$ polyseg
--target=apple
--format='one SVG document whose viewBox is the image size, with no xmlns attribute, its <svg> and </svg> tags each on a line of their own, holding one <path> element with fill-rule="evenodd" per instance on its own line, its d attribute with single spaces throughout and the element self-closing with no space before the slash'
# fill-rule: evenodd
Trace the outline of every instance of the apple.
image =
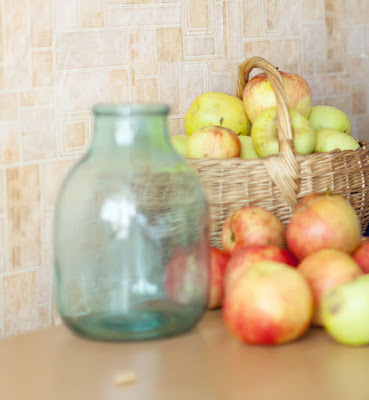
<svg viewBox="0 0 369 400">
<path fill-rule="evenodd" d="M 309 119 L 315 131 L 325 129 L 332 129 L 340 131 L 349 135 L 351 134 L 351 123 L 349 118 L 347 114 L 339 109 L 335 107 L 326 105 L 320 105 L 313 107 L 309 116 Z"/>
<path fill-rule="evenodd" d="M 223 307 L 223 314 L 226 325 L 232 334 L 242 341 L 249 344 L 270 345 L 280 344 L 292 341 L 300 337 L 306 332 L 310 325 L 313 312 L 313 300 L 311 291 L 307 282 L 297 270 L 285 264 L 272 261 L 259 261 L 249 268 L 244 268 L 232 286 L 232 290 L 226 292 Z"/>
<path fill-rule="evenodd" d="M 171 136 L 170 137 L 170 141 L 172 145 L 177 152 L 184 157 L 186 156 L 186 148 L 188 140 L 188 136 L 186 135 L 173 135 Z"/>
<path fill-rule="evenodd" d="M 196 159 L 208 158 L 219 159 L 225 159 L 239 157 L 241 150 L 241 143 L 238 137 L 231 129 L 219 126 L 206 126 L 196 131 L 190 136 L 188 138 L 186 150 L 186 157 Z"/>
<path fill-rule="evenodd" d="M 221 125 L 232 130 L 238 135 L 250 135 L 250 122 L 246 114 L 242 100 L 235 96 L 217 92 L 208 92 L 202 94 L 195 99 L 185 116 L 185 128 L 188 135 L 191 135 L 199 129 L 209 125 Z"/>
<path fill-rule="evenodd" d="M 210 246 L 200 246 L 197 244 L 190 248 L 182 247 L 178 247 L 173 250 L 172 255 L 166 266 L 163 285 L 165 292 L 169 299 L 180 304 L 190 304 L 196 302 L 201 302 L 206 306 L 209 292 L 210 251 Z"/>
<path fill-rule="evenodd" d="M 267 260 L 283 263 L 297 268 L 298 260 L 290 250 L 276 246 L 268 245 L 270 246 L 251 245 L 253 246 L 240 247 L 234 250 L 228 264 L 225 274 L 225 283 L 226 291 L 230 290 L 234 282 L 237 282 L 239 275 L 246 269 L 250 268 L 257 262 Z"/>
<path fill-rule="evenodd" d="M 363 237 L 360 243 L 357 248 L 356 248 L 352 254 L 352 256 L 355 261 L 360 267 L 363 271 L 365 273 L 369 273 L 369 237 Z"/>
<path fill-rule="evenodd" d="M 251 134 L 252 140 L 255 150 L 259 157 L 265 157 L 274 154 L 278 154 L 279 152 L 278 130 L 276 120 L 276 108 L 274 107 L 261 112 L 255 120 L 252 126 Z M 295 151 L 300 154 L 309 154 L 313 152 L 315 147 L 315 133 L 310 121 L 295 109 L 289 107 L 289 113 L 291 121 Z"/>
<path fill-rule="evenodd" d="M 262 245 L 274 245 L 280 247 L 285 247 L 285 228 L 281 221 L 271 212 L 262 207 L 254 206 L 248 206 L 237 210 L 230 215 L 225 221 L 222 228 L 221 237 L 223 248 L 227 251 L 232 252 L 235 246 L 239 246 Z"/>
<path fill-rule="evenodd" d="M 252 138 L 249 136 L 239 136 L 239 137 L 241 144 L 241 149 L 240 158 L 245 160 L 250 159 L 256 159 L 259 157 L 258 156 L 255 150 L 252 142 Z"/>
<path fill-rule="evenodd" d="M 321 310 L 321 300 L 324 294 L 330 289 L 342 283 L 348 282 L 352 280 L 363 273 L 358 265 L 349 254 L 340 250 L 332 249 L 324 249 L 311 254 L 301 261 L 297 269 L 308 282 L 312 291 L 314 300 L 314 308 L 313 325 L 322 325 Z"/>
<path fill-rule="evenodd" d="M 321 307 L 323 324 L 329 334 L 338 342 L 347 345 L 356 346 L 360 346 L 369 344 L 369 275 L 363 275 L 347 283 L 339 285 L 329 291 L 323 296 Z"/>
<path fill-rule="evenodd" d="M 359 142 L 352 137 L 340 131 L 332 129 L 324 129 L 316 131 L 316 142 L 314 151 L 317 153 L 327 152 L 338 149 L 339 150 L 355 150 L 360 148 Z"/>
<path fill-rule="evenodd" d="M 210 252 L 210 291 L 208 305 L 208 309 L 214 309 L 223 306 L 224 288 L 224 279 L 227 266 L 230 259 L 230 254 L 223 250 L 215 247 L 211 247 Z"/>
<path fill-rule="evenodd" d="M 322 194 L 315 196 L 310 195 L 310 199 L 306 199 L 297 207 L 288 224 L 286 230 L 286 237 L 288 246 L 291 250 L 300 260 L 317 251 L 328 248 L 336 249 L 351 253 L 356 249 L 360 242 L 361 238 L 361 229 L 360 222 L 355 210 L 345 198 L 340 195 L 336 195 L 328 193 Z"/>
<path fill-rule="evenodd" d="M 252 78 L 245 86 L 243 94 L 243 100 L 247 116 L 251 122 L 253 124 L 258 116 L 264 111 L 268 109 L 276 106 L 276 101 L 273 89 L 272 89 L 265 73 L 262 73 Z M 308 117 L 312 108 L 312 96 L 310 88 L 306 80 L 300 75 L 292 73 L 285 73 L 280 71 L 288 103 L 288 107 L 296 108 L 304 117 Z"/>
</svg>

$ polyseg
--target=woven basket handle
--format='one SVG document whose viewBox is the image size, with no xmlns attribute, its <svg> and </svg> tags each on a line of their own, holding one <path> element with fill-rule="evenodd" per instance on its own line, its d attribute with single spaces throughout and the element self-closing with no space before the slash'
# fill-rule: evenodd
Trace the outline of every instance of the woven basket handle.
<svg viewBox="0 0 369 400">
<path fill-rule="evenodd" d="M 276 119 L 278 131 L 279 149 L 280 152 L 278 156 L 271 156 L 262 159 L 272 179 L 292 209 L 295 209 L 298 199 L 298 184 L 300 169 L 294 151 L 293 133 L 288 108 L 288 104 L 283 82 L 280 74 L 274 66 L 264 59 L 260 57 L 252 57 L 239 65 L 239 74 L 237 88 L 237 96 L 242 100 L 244 88 L 248 81 L 251 69 L 258 68 L 265 72 L 273 90 L 276 98 Z"/>
</svg>

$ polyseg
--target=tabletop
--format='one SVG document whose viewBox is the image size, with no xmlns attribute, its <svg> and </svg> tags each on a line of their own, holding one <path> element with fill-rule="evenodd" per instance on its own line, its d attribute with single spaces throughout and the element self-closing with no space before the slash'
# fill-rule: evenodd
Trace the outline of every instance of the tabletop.
<svg viewBox="0 0 369 400">
<path fill-rule="evenodd" d="M 114 343 L 98 342 L 80 338 L 71 333 L 64 325 L 0 340 L 0 399 L 5 400 L 43 399 L 52 400 L 96 399 L 163 400 L 201 399 L 210 400 L 266 399 L 271 400 L 299 399 L 369 400 L 369 347 L 349 347 L 335 343 L 322 328 L 314 328 L 297 341 L 274 347 L 245 345 L 232 336 L 227 329 L 219 311 L 208 311 L 194 329 L 183 335 L 168 339 L 131 343 Z M 135 375 L 135 381 L 120 386 L 118 379 L 127 373 Z"/>
</svg>

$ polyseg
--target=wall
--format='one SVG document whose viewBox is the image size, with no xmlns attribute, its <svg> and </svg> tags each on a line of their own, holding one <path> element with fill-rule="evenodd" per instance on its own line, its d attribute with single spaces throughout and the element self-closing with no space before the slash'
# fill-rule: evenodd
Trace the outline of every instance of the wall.
<svg viewBox="0 0 369 400">
<path fill-rule="evenodd" d="M 52 270 L 52 216 L 55 197 L 62 178 L 74 161 L 83 153 L 90 140 L 92 128 L 90 106 L 97 102 L 129 102 L 142 101 L 165 102 L 171 105 L 170 129 L 173 134 L 184 133 L 184 115 L 195 97 L 205 91 L 222 91 L 235 94 L 238 64 L 252 55 L 264 56 L 282 70 L 300 72 L 310 83 L 315 103 L 336 105 L 351 115 L 355 137 L 369 139 L 368 79 L 369 67 L 369 2 L 361 0 L 255 0 L 246 1 L 192 0 L 0 0 L 0 35 L 0 336 L 13 335 L 60 322 L 53 305 Z"/>
</svg>

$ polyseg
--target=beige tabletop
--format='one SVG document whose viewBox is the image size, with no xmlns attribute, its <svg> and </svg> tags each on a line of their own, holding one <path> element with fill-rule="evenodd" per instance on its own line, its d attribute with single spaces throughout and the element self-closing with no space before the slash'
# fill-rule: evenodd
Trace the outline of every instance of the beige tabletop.
<svg viewBox="0 0 369 400">
<path fill-rule="evenodd" d="M 224 325 L 220 311 L 208 311 L 197 327 L 187 334 L 170 339 L 136 343 L 107 343 L 90 341 L 76 337 L 63 326 L 46 329 L 38 332 L 0 340 L 0 400 L 59 400 L 124 399 L 135 400 L 158 399 L 162 400 L 245 399 L 291 400 L 318 399 L 369 400 L 369 347 L 354 348 L 337 345 L 322 329 L 311 329 L 309 333 L 294 343 L 276 347 L 246 346 L 231 336 Z M 116 385 L 115 378 L 125 372 L 133 372 L 137 378 L 134 383 L 123 386 Z"/>
</svg>

